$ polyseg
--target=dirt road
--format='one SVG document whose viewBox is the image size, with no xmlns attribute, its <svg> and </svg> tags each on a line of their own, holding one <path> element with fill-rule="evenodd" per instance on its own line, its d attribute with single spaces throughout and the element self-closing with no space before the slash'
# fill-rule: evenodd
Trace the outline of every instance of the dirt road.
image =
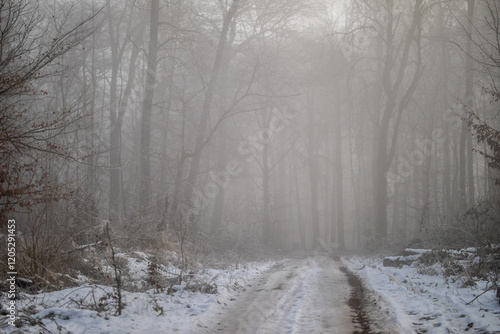
<svg viewBox="0 0 500 334">
<path fill-rule="evenodd" d="M 324 256 L 315 256 L 302 259 L 288 259 L 281 262 L 249 285 L 234 301 L 221 308 L 220 315 L 199 331 L 205 333 L 257 333 L 261 334 L 270 333 L 333 333 L 338 334 L 355 332 L 352 317 L 355 313 L 348 305 L 351 293 L 351 288 L 345 275 L 341 270 L 341 264 L 330 257 Z"/>
</svg>

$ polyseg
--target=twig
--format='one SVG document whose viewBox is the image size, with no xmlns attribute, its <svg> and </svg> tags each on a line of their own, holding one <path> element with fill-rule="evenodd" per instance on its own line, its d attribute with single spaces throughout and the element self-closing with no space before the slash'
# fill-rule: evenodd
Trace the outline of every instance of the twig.
<svg viewBox="0 0 500 334">
<path fill-rule="evenodd" d="M 494 289 L 495 289 L 495 287 L 492 287 L 488 288 L 488 289 L 484 291 L 473 299 L 465 304 L 465 305 L 469 305 L 471 304 L 481 296 L 490 291 Z"/>
<path fill-rule="evenodd" d="M 85 249 L 100 245 L 101 243 L 102 245 L 102 240 L 94 243 L 89 244 L 75 247 L 76 248 L 60 253 L 63 254 L 63 255 L 73 253 L 73 252 L 85 250 Z"/>
<path fill-rule="evenodd" d="M 111 248 L 112 264 L 114 269 L 116 285 L 117 293 L 117 304 L 118 302 L 117 311 L 117 315 L 120 316 L 123 308 L 121 290 L 121 273 L 119 269 L 115 260 L 115 254 L 114 249 L 112 245 L 111 239 L 109 231 L 109 222 L 106 222 L 106 234 L 108 239 L 110 250 Z"/>
</svg>

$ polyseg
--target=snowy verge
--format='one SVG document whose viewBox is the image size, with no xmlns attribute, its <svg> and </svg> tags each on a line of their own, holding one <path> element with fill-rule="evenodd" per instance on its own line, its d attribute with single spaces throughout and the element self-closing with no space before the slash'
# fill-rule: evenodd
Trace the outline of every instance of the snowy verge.
<svg viewBox="0 0 500 334">
<path fill-rule="evenodd" d="M 191 333 L 201 319 L 208 318 L 216 314 L 222 304 L 232 299 L 239 289 L 242 289 L 257 276 L 271 268 L 276 262 L 270 261 L 239 264 L 225 269 L 204 269 L 193 275 L 192 282 L 208 282 L 217 289 L 214 294 L 190 290 L 189 283 L 177 284 L 171 294 L 167 294 L 165 290 L 151 289 L 144 292 L 122 292 L 125 306 L 121 316 L 115 316 L 116 306 L 116 292 L 112 287 L 86 283 L 74 288 L 32 295 L 22 293 L 16 303 L 18 323 L 23 323 L 20 328 L 9 325 L 6 317 L 0 318 L 0 332 L 11 333 L 121 333 Z M 0 303 L 4 309 L 8 301 L 5 296 L 0 296 Z M 137 277 L 144 273 L 144 268 L 136 268 Z"/>
<path fill-rule="evenodd" d="M 463 281 L 444 276 L 438 264 L 426 267 L 413 263 L 409 265 L 402 264 L 400 268 L 394 267 L 385 267 L 383 263 L 384 257 L 354 257 L 343 257 L 342 261 L 346 267 L 361 278 L 365 286 L 375 294 L 381 297 L 380 306 L 395 320 L 399 333 L 500 333 L 500 307 L 494 290 L 487 291 L 487 281 L 477 280 L 473 286 L 465 286 Z"/>
</svg>

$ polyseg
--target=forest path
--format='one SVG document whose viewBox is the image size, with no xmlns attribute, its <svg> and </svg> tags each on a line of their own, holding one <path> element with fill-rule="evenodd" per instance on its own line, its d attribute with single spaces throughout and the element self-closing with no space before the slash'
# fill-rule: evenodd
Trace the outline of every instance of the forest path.
<svg viewBox="0 0 500 334">
<path fill-rule="evenodd" d="M 341 264 L 330 257 L 322 256 L 315 256 L 302 259 L 289 259 L 282 261 L 248 285 L 246 291 L 242 292 L 239 296 L 222 308 L 216 319 L 211 320 L 212 324 L 202 329 L 199 333 L 257 333 L 261 334 L 270 333 L 353 333 L 354 327 L 351 317 L 353 313 L 347 304 L 351 293 L 351 288 L 345 275 L 341 270 Z"/>
</svg>

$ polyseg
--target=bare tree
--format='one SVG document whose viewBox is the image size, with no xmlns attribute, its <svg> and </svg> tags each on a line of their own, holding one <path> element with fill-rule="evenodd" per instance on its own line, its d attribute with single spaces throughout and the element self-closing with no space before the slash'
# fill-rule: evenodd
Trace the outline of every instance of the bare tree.
<svg viewBox="0 0 500 334">
<path fill-rule="evenodd" d="M 223 65 L 223 60 L 229 32 L 230 26 L 235 16 L 239 4 L 239 0 L 233 0 L 231 6 L 225 14 L 216 52 L 215 58 L 205 93 L 201 113 L 201 117 L 198 126 L 198 133 L 192 154 L 191 165 L 189 172 L 187 186 L 184 190 L 183 197 L 184 201 L 190 201 L 195 185 L 195 180 L 198 175 L 199 171 L 201 155 L 202 151 L 206 144 L 207 140 L 207 127 L 214 94 L 219 79 L 219 75 Z"/>
<path fill-rule="evenodd" d="M 488 182 L 486 186 L 486 196 L 492 205 L 500 205 L 497 200 L 500 191 L 498 186 L 500 177 L 499 144 L 500 140 L 499 133 L 500 124 L 498 116 L 498 108 L 500 97 L 499 83 L 500 79 L 500 7 L 497 2 L 488 0 L 477 1 L 478 19 L 473 22 L 470 20 L 466 28 L 468 37 L 466 46 L 467 60 L 475 63 L 484 97 L 489 102 L 484 105 L 482 112 L 467 101 L 467 109 L 468 113 L 467 126 L 478 143 L 484 143 L 484 147 L 473 149 L 486 159 L 488 168 L 486 175 Z M 474 66 L 469 63 L 469 67 Z"/>
<path fill-rule="evenodd" d="M 72 130 L 71 125 L 81 116 L 71 110 L 47 111 L 37 102 L 49 93 L 39 84 L 45 78 L 58 74 L 64 69 L 55 62 L 58 58 L 74 48 L 94 32 L 95 27 L 91 24 L 96 12 L 83 20 L 75 20 L 75 6 L 58 7 L 57 13 L 51 13 L 52 8 L 43 6 L 40 1 L 20 1 L 2 0 L 0 4 L 0 87 L 1 104 L 0 127 L 1 164 L 0 181 L 1 215 L 20 207 L 29 208 L 33 203 L 47 202 L 59 198 L 63 195 L 59 186 L 53 182 L 48 182 L 49 175 L 43 169 L 41 156 L 54 155 L 67 159 L 74 159 L 70 148 L 55 140 L 59 136 Z"/>
<path fill-rule="evenodd" d="M 151 115 L 156 82 L 158 45 L 158 38 L 159 12 L 160 8 L 159 4 L 159 0 L 151 0 L 150 19 L 149 45 L 147 57 L 148 58 L 146 83 L 144 97 L 142 115 L 141 129 L 140 158 L 141 169 L 140 184 L 140 211 L 143 216 L 149 212 L 151 203 L 151 178 L 150 155 L 151 129 Z"/>
<path fill-rule="evenodd" d="M 400 33 L 399 28 L 400 24 L 395 23 L 394 10 L 394 2 L 390 0 L 385 2 L 384 8 L 385 18 L 384 36 L 378 36 L 377 41 L 382 44 L 377 47 L 380 60 L 380 73 L 384 98 L 382 112 L 376 116 L 375 143 L 373 174 L 373 192 L 375 228 L 376 240 L 380 242 L 387 240 L 388 228 L 387 208 L 388 202 L 388 192 L 386 175 L 393 161 L 396 150 L 399 130 L 403 113 L 416 89 L 422 73 L 421 44 L 421 23 L 425 8 L 422 0 L 415 1 L 409 23 L 402 35 L 403 39 L 396 39 Z M 410 70 L 410 62 L 414 64 Z M 405 85 L 405 79 L 410 80 Z M 414 53 L 412 54 L 412 45 Z"/>
<path fill-rule="evenodd" d="M 107 1 L 106 8 L 107 26 L 108 30 L 111 61 L 111 71 L 109 81 L 109 119 L 110 123 L 109 140 L 109 183 L 110 187 L 109 192 L 109 217 L 111 221 L 115 221 L 121 216 L 121 212 L 125 209 L 124 205 L 121 206 L 123 210 L 120 210 L 120 200 L 124 201 L 124 196 L 122 186 L 123 173 L 122 156 L 122 127 L 134 84 L 140 47 L 139 41 L 141 40 L 144 30 L 143 18 L 139 16 L 140 27 L 135 31 L 132 30 L 133 24 L 137 10 L 133 2 L 129 2 L 125 7 L 119 10 L 113 5 L 111 1 Z M 124 61 L 126 52 L 129 44 L 133 44 L 128 69 L 127 82 L 122 93 L 119 84 L 119 78 L 121 65 Z M 122 29 L 124 22 L 126 25 L 126 29 Z"/>
</svg>

